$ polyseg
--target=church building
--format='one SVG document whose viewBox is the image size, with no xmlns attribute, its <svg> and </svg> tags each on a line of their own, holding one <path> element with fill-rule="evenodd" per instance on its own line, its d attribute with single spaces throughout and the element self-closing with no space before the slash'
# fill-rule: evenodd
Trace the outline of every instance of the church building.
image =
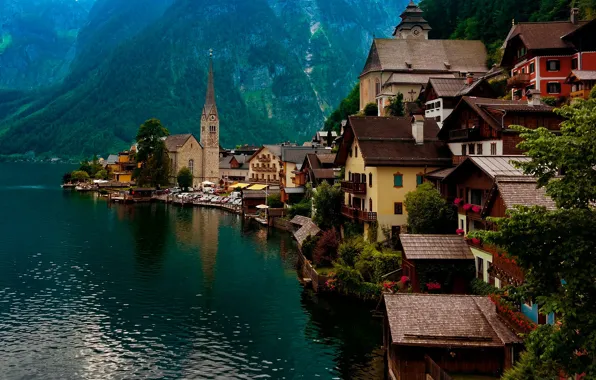
<svg viewBox="0 0 596 380">
<path fill-rule="evenodd" d="M 486 66 L 487 52 L 484 44 L 480 41 L 458 40 L 439 40 L 428 38 L 431 27 L 423 16 L 423 12 L 412 0 L 401 15 L 401 21 L 396 27 L 391 39 L 374 39 L 364 68 L 360 76 L 360 107 L 361 111 L 368 103 L 375 103 L 379 109 L 379 116 L 385 115 L 384 109 L 389 103 L 390 99 L 399 93 L 403 94 L 405 102 L 415 102 L 418 98 L 421 91 L 431 78 L 465 78 L 468 73 L 478 77 L 488 71 Z"/>
<path fill-rule="evenodd" d="M 203 181 L 209 181 L 218 184 L 220 180 L 219 165 L 219 158 L 220 146 L 219 142 L 220 128 L 220 121 L 215 98 L 212 51 L 210 55 L 208 79 L 206 99 L 202 112 L 200 124 L 201 129 L 200 142 L 196 140 L 195 136 L 191 134 L 171 135 L 165 139 L 166 148 L 170 159 L 171 177 L 171 183 L 177 183 L 177 173 L 184 167 L 189 168 L 193 174 L 193 187 L 199 187 Z"/>
</svg>

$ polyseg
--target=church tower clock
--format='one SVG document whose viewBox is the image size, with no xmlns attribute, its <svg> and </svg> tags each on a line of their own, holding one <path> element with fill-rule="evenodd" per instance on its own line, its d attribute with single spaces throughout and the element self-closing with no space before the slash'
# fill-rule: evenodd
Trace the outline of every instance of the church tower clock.
<svg viewBox="0 0 596 380">
<path fill-rule="evenodd" d="M 216 183 L 220 181 L 219 170 L 219 152 L 220 146 L 219 141 L 220 125 L 220 121 L 215 98 L 213 71 L 213 53 L 211 49 L 209 60 L 209 68 L 207 90 L 205 103 L 201 117 L 201 144 L 203 147 L 203 179 Z"/>
<path fill-rule="evenodd" d="M 397 39 L 428 39 L 428 35 L 431 28 L 427 21 L 423 17 L 423 11 L 412 0 L 410 2 L 404 11 L 401 15 L 401 22 L 395 29 L 393 36 Z"/>
</svg>

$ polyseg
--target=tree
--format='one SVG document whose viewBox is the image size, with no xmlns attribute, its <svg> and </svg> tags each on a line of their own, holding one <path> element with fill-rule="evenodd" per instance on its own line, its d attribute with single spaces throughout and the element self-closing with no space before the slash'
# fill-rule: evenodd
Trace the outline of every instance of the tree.
<svg viewBox="0 0 596 380">
<path fill-rule="evenodd" d="M 66 184 L 71 182 L 72 180 L 72 173 L 68 172 L 64 174 L 63 173 L 62 182 L 64 184 Z"/>
<path fill-rule="evenodd" d="M 358 113 L 359 109 L 360 101 L 360 87 L 357 83 L 346 98 L 342 100 L 338 108 L 332 112 L 325 122 L 325 127 L 323 128 L 327 131 L 335 131 L 339 133 L 341 129 L 341 122 L 346 119 L 350 116 Z"/>
<path fill-rule="evenodd" d="M 549 210 L 539 207 L 518 207 L 509 212 L 508 218 L 494 220 L 499 230 L 480 232 L 478 237 L 505 250 L 525 272 L 525 282 L 520 290 L 525 297 L 536 301 L 540 306 L 541 313 L 557 313 L 558 326 L 539 326 L 526 340 L 526 354 L 504 378 L 511 379 L 537 379 L 558 377 L 560 371 L 569 375 L 585 373 L 586 378 L 594 378 L 596 374 L 596 259 L 596 212 L 592 206 L 596 198 L 596 111 L 596 98 L 585 101 L 575 102 L 556 111 L 567 119 L 562 125 L 560 134 L 554 134 L 543 128 L 532 130 L 516 127 L 524 140 L 519 146 L 532 158 L 531 162 L 519 164 L 525 173 L 536 176 L 539 183 L 561 208 L 556 210 Z"/>
<path fill-rule="evenodd" d="M 403 99 L 403 95 L 400 91 L 398 94 L 390 99 L 390 103 L 385 107 L 385 110 L 386 114 L 391 116 L 398 117 L 403 116 L 405 115 Z"/>
<path fill-rule="evenodd" d="M 103 168 L 101 164 L 99 162 L 97 155 L 94 155 L 91 162 L 90 166 L 90 170 L 89 175 L 93 177 L 95 177 L 96 173 L 102 170 Z"/>
<path fill-rule="evenodd" d="M 283 207 L 283 203 L 281 200 L 281 194 L 277 193 L 272 193 L 274 194 L 270 194 L 267 198 L 267 205 L 271 208 L 279 208 Z"/>
<path fill-rule="evenodd" d="M 108 171 L 104 169 L 97 171 L 94 176 L 95 179 L 106 180 L 108 179 Z"/>
<path fill-rule="evenodd" d="M 193 185 L 193 175 L 189 168 L 185 167 L 182 167 L 179 171 L 177 175 L 177 180 L 178 184 L 182 189 L 187 190 Z"/>
<path fill-rule="evenodd" d="M 378 116 L 378 106 L 374 103 L 369 103 L 364 107 L 363 112 L 365 116 Z"/>
<path fill-rule="evenodd" d="M 408 212 L 408 229 L 411 233 L 418 234 L 433 234 L 454 232 L 456 227 L 453 209 L 447 203 L 440 194 L 429 182 L 420 185 L 417 189 L 406 194 L 404 203 L 405 207 Z"/>
<path fill-rule="evenodd" d="M 318 266 L 323 267 L 327 267 L 331 265 L 337 258 L 338 252 L 339 242 L 335 228 L 331 229 L 323 232 L 320 238 L 318 239 L 313 252 L 313 262 Z"/>
<path fill-rule="evenodd" d="M 80 170 L 72 172 L 71 177 L 72 180 L 76 182 L 84 182 L 90 179 L 90 177 L 88 173 L 84 171 Z"/>
<path fill-rule="evenodd" d="M 169 183 L 170 163 L 169 157 L 165 145 L 164 138 L 168 136 L 169 132 L 161 123 L 158 119 L 153 118 L 146 121 L 139 128 L 136 139 L 138 146 L 137 161 L 141 163 L 141 167 L 136 176 L 137 182 L 142 186 L 149 184 L 156 187 L 160 185 L 165 185 Z"/>
<path fill-rule="evenodd" d="M 338 185 L 331 186 L 327 182 L 323 182 L 318 186 L 314 195 L 313 196 L 313 204 L 316 211 L 314 218 L 314 222 L 323 230 L 327 230 L 340 225 L 342 221 L 341 208 L 343 197 L 343 193 Z"/>
<path fill-rule="evenodd" d="M 92 171 L 92 168 L 89 160 L 87 159 L 85 159 L 80 162 L 80 164 L 79 171 L 83 171 L 90 175 L 91 175 Z"/>
</svg>

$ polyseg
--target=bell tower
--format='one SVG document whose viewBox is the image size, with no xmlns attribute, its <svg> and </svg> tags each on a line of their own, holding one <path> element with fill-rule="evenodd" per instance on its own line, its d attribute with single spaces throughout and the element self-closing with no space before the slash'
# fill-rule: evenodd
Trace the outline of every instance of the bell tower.
<svg viewBox="0 0 596 380">
<path fill-rule="evenodd" d="M 428 22 L 423 17 L 423 12 L 414 1 L 410 1 L 403 13 L 400 15 L 401 21 L 399 25 L 395 29 L 393 35 L 395 39 L 428 39 L 429 32 L 431 28 Z"/>
<path fill-rule="evenodd" d="M 203 147 L 203 179 L 216 183 L 220 181 L 219 170 L 219 145 L 220 122 L 216 104 L 214 86 L 213 63 L 213 51 L 210 49 L 208 81 L 207 86 L 206 99 L 201 118 L 201 144 Z"/>
</svg>

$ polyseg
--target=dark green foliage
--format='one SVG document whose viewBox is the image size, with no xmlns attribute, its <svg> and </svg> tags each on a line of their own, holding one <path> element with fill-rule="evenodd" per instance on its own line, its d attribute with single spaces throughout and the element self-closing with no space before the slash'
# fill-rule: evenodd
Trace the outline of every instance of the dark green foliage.
<svg viewBox="0 0 596 380">
<path fill-rule="evenodd" d="M 496 95 L 496 96 L 500 98 L 505 96 L 509 93 L 507 89 L 507 78 L 502 78 L 504 79 L 492 80 L 488 82 L 490 86 Z"/>
<path fill-rule="evenodd" d="M 375 284 L 364 281 L 360 272 L 348 266 L 340 264 L 336 264 L 334 267 L 335 277 L 338 289 L 341 293 L 359 298 L 363 300 L 376 300 L 381 296 L 382 286 L 379 284 Z"/>
<path fill-rule="evenodd" d="M 139 185 L 143 186 L 150 185 L 156 187 L 169 184 L 170 161 L 163 138 L 169 135 L 169 131 L 164 127 L 158 119 L 153 118 L 148 120 L 139 127 L 136 138 L 138 146 L 138 151 L 136 158 L 141 164 L 140 170 L 136 171 L 135 176 Z"/>
<path fill-rule="evenodd" d="M 366 281 L 374 283 L 379 283 L 383 280 L 383 276 L 401 268 L 401 252 L 389 251 L 378 251 L 373 245 L 369 244 L 364 249 L 357 259 L 354 267 L 360 272 Z"/>
<path fill-rule="evenodd" d="M 71 177 L 72 181 L 75 182 L 84 182 L 90 179 L 90 177 L 88 173 L 85 171 L 80 170 L 72 172 Z"/>
<path fill-rule="evenodd" d="M 62 181 L 63 184 L 70 183 L 72 179 L 72 173 L 68 172 L 68 173 L 63 174 Z"/>
<path fill-rule="evenodd" d="M 344 237 L 347 239 L 355 237 L 361 237 L 363 236 L 364 228 L 363 224 L 356 222 L 346 222 L 343 227 L 344 227 Z M 344 176 L 340 176 L 340 178 L 344 178 Z"/>
<path fill-rule="evenodd" d="M 104 169 L 97 171 L 94 176 L 95 179 L 103 180 L 107 180 L 108 178 L 108 171 Z"/>
<path fill-rule="evenodd" d="M 281 200 L 281 194 L 277 193 L 273 193 L 275 194 L 270 194 L 267 198 L 267 205 L 271 208 L 279 208 L 283 207 L 283 203 Z"/>
<path fill-rule="evenodd" d="M 339 243 L 336 229 L 329 229 L 331 230 L 324 231 L 318 240 L 313 253 L 313 262 L 318 266 L 324 267 L 329 266 L 337 259 Z"/>
<path fill-rule="evenodd" d="M 313 197 L 313 205 L 316 211 L 314 218 L 314 222 L 323 230 L 327 230 L 335 227 L 341 225 L 342 220 L 341 209 L 341 205 L 343 198 L 343 193 L 338 185 L 331 186 L 326 182 L 324 182 L 318 186 Z"/>
<path fill-rule="evenodd" d="M 441 292 L 449 293 L 453 287 L 455 278 L 462 278 L 466 284 L 470 284 L 475 275 L 475 265 L 473 261 L 469 260 L 451 260 L 447 262 L 422 263 L 417 263 L 416 269 L 421 289 L 425 291 L 427 283 L 439 283 L 441 286 Z"/>
<path fill-rule="evenodd" d="M 596 86 L 594 86 L 591 91 L 590 94 L 590 99 L 596 99 Z"/>
<path fill-rule="evenodd" d="M 540 184 L 562 209 L 551 211 L 538 207 L 519 207 L 509 211 L 509 217 L 495 220 L 497 230 L 477 233 L 483 240 L 499 247 L 509 254 L 525 272 L 525 284 L 520 290 L 520 296 L 536 301 L 540 306 L 543 314 L 556 313 L 560 326 L 541 326 L 530 334 L 526 342 L 527 353 L 514 369 L 506 374 L 507 379 L 531 379 L 554 378 L 561 372 L 571 375 L 585 373 L 587 379 L 596 377 L 596 366 L 593 356 L 596 351 L 596 293 L 594 289 L 596 266 L 596 212 L 593 207 L 596 196 L 596 154 L 596 99 L 575 102 L 562 108 L 559 112 L 568 119 L 562 126 L 560 134 L 554 134 L 542 128 L 534 131 L 520 129 L 525 140 L 519 145 L 533 161 L 521 165 L 525 173 L 536 176 Z"/>
<path fill-rule="evenodd" d="M 301 250 L 303 254 L 308 260 L 312 261 L 313 257 L 313 252 L 315 248 L 320 237 L 320 235 L 316 235 L 318 236 L 308 236 L 304 241 L 302 245 Z"/>
<path fill-rule="evenodd" d="M 363 114 L 366 116 L 378 116 L 378 106 L 374 103 L 370 103 L 366 104 L 363 110 Z"/>
<path fill-rule="evenodd" d="M 182 167 L 179 171 L 177 175 L 177 180 L 178 184 L 182 189 L 187 190 L 193 185 L 193 175 L 189 168 L 185 167 Z"/>
<path fill-rule="evenodd" d="M 557 98 L 548 96 L 546 96 L 541 98 L 541 101 L 545 104 L 553 107 L 557 106 Z"/>
<path fill-rule="evenodd" d="M 357 238 L 352 238 L 348 240 L 343 241 L 340 245 L 338 249 L 338 255 L 341 260 L 348 266 L 353 267 L 361 254 L 365 248 L 366 244 L 361 237 Z"/>
<path fill-rule="evenodd" d="M 471 292 L 476 295 L 487 296 L 493 294 L 500 294 L 504 291 L 478 278 L 474 278 L 471 282 Z"/>
<path fill-rule="evenodd" d="M 398 94 L 390 99 L 390 103 L 385 107 L 385 111 L 387 115 L 397 117 L 403 116 L 405 115 L 404 108 L 403 95 L 400 91 Z"/>
<path fill-rule="evenodd" d="M 298 215 L 302 216 L 311 217 L 312 209 L 312 205 L 311 201 L 305 200 L 304 200 L 299 203 L 297 203 L 291 206 L 288 210 L 288 215 L 291 219 L 292 218 Z"/>
<path fill-rule="evenodd" d="M 419 6 L 423 9 L 425 18 L 432 27 L 431 38 L 480 39 L 487 45 L 491 59 L 488 64 L 499 63 L 498 49 L 509 32 L 513 19 L 517 22 L 568 20 L 572 1 L 567 0 L 431 0 L 422 0 Z M 576 1 L 584 17 L 592 17 L 596 4 L 595 0 Z"/>
<path fill-rule="evenodd" d="M 330 131 L 335 131 L 339 133 L 341 129 L 341 122 L 349 117 L 348 116 L 357 114 L 359 112 L 360 94 L 360 88 L 358 83 L 352 90 L 346 98 L 342 100 L 338 108 L 326 119 L 325 124 L 325 130 Z"/>
<path fill-rule="evenodd" d="M 407 193 L 405 198 L 404 205 L 408 213 L 408 228 L 411 233 L 416 234 L 430 234 L 453 233 L 457 227 L 456 222 L 456 214 L 452 206 L 447 204 L 445 200 L 435 188 L 428 182 L 421 185 L 414 191 Z"/>
</svg>

